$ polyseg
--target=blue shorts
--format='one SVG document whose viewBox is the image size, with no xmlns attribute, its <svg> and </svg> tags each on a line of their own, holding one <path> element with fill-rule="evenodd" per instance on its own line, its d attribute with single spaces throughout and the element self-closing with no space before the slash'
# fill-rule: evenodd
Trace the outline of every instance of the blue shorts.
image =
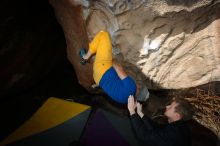
<svg viewBox="0 0 220 146">
<path fill-rule="evenodd" d="M 113 67 L 111 67 L 105 72 L 101 79 L 99 83 L 99 85 L 108 95 L 109 96 L 115 101 L 121 103 L 127 103 L 129 95 L 135 95 L 136 91 L 136 84 L 134 80 L 129 76 L 128 76 L 122 80 L 118 77 L 117 73 Z"/>
</svg>

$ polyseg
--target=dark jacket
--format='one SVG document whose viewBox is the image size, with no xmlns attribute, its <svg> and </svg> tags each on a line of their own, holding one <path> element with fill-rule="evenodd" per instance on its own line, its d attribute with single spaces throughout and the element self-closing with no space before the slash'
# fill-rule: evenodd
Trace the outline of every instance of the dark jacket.
<svg viewBox="0 0 220 146">
<path fill-rule="evenodd" d="M 136 114 L 135 114 L 131 116 L 131 123 L 134 130 L 137 138 L 139 141 L 141 145 L 152 146 L 191 146 L 191 138 L 190 131 L 187 125 L 184 121 L 181 120 L 173 122 L 162 127 L 162 126 L 156 123 L 149 118 L 145 116 L 142 118 L 141 118 Z"/>
</svg>

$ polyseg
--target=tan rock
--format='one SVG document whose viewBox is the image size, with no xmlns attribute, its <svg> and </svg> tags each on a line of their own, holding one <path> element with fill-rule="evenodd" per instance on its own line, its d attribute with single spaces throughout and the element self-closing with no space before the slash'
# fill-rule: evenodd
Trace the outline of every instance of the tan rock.
<svg viewBox="0 0 220 146">
<path fill-rule="evenodd" d="M 78 79 L 80 84 L 84 87 L 89 90 L 94 81 L 93 82 L 92 69 L 92 64 L 88 64 L 84 66 L 80 64 L 79 49 L 82 48 L 88 48 L 88 39 L 87 34 L 85 28 L 85 23 L 83 19 L 82 12 L 81 3 L 75 3 L 75 1 L 68 0 L 64 1 L 62 1 L 50 0 L 51 5 L 53 6 L 55 10 L 56 16 L 63 29 L 66 40 L 67 46 L 67 56 L 74 68 Z"/>
<path fill-rule="evenodd" d="M 88 33 L 91 39 L 99 30 L 105 29 L 109 31 L 112 37 L 114 47 L 120 49 L 119 52 L 123 54 L 124 58 L 124 62 L 128 62 L 140 70 L 145 77 L 152 81 L 151 83 L 145 83 L 151 88 L 164 88 L 175 89 L 192 87 L 207 83 L 211 81 L 216 81 L 220 79 L 219 74 L 219 58 L 218 54 L 219 50 L 215 42 L 218 40 L 219 34 L 216 32 L 219 21 L 216 16 L 218 3 L 214 3 L 213 1 L 187 1 L 184 3 L 180 3 L 173 1 L 146 1 L 148 2 L 140 1 L 130 2 L 125 0 L 121 1 L 113 0 L 115 1 L 92 1 L 92 4 L 89 8 L 89 14 L 86 20 Z"/>
</svg>

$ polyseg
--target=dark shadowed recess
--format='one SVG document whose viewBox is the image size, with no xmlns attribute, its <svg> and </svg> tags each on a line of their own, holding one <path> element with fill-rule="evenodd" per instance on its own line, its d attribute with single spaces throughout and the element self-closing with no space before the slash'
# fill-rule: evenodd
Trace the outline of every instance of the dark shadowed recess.
<svg viewBox="0 0 220 146">
<path fill-rule="evenodd" d="M 1 9 L 1 13 L 0 46 L 0 67 L 1 65 L 0 76 L 1 80 L 0 84 L 1 90 L 0 95 L 0 99 L 4 99 L 8 97 L 6 96 L 16 95 L 27 90 L 33 86 L 39 83 L 57 64 L 65 58 L 65 50 L 66 46 L 64 36 L 61 28 L 57 22 L 53 12 L 52 8 L 47 1 L 39 0 L 41 1 L 31 1 L 25 0 L 19 1 L 13 0 L 5 0 L 0 2 Z"/>
<path fill-rule="evenodd" d="M 54 14 L 53 8 L 49 4 L 47 0 L 39 0 L 35 1 L 25 0 L 1 0 L 0 3 L 0 77 L 0 113 L 1 117 L 0 124 L 0 140 L 1 140 L 17 128 L 33 114 L 43 103 L 47 98 L 53 96 L 63 98 L 67 98 L 75 96 L 80 96 L 87 93 L 78 83 L 72 66 L 66 58 L 66 45 L 64 35 L 62 29 L 58 23 Z"/>
</svg>

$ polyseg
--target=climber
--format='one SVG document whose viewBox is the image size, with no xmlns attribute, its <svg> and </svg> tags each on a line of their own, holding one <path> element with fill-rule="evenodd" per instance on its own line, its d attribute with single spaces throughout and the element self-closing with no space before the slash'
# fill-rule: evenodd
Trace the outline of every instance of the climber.
<svg viewBox="0 0 220 146">
<path fill-rule="evenodd" d="M 173 99 L 173 100 L 170 105 L 166 106 L 166 109 L 164 113 L 168 120 L 168 124 L 164 126 L 158 124 L 153 121 L 142 113 L 142 105 L 138 102 L 136 102 L 133 96 L 129 96 L 128 101 L 128 109 L 130 114 L 131 124 L 133 128 L 137 138 L 139 141 L 141 145 L 158 146 L 190 146 L 191 144 L 191 140 L 189 127 L 187 126 L 186 121 L 190 120 L 191 119 L 194 112 L 194 110 L 192 106 L 189 102 L 182 98 Z"/>
<path fill-rule="evenodd" d="M 112 55 L 112 49 L 111 40 L 108 32 L 104 31 L 100 31 L 89 44 L 89 49 L 86 53 L 86 50 L 82 48 L 79 53 L 80 55 L 81 61 L 80 59 L 81 64 L 85 65 L 88 61 L 92 55 L 96 54 L 95 60 L 93 64 L 93 76 L 95 83 L 101 87 L 114 101 L 121 103 L 127 103 L 127 98 L 128 100 L 129 95 L 134 95 L 137 99 L 141 101 L 145 101 L 149 97 L 149 93 L 147 87 L 143 85 L 139 85 L 137 86 L 135 82 L 131 77 L 126 74 L 124 70 L 120 64 L 113 60 Z M 136 92 L 137 89 L 137 94 Z"/>
</svg>

